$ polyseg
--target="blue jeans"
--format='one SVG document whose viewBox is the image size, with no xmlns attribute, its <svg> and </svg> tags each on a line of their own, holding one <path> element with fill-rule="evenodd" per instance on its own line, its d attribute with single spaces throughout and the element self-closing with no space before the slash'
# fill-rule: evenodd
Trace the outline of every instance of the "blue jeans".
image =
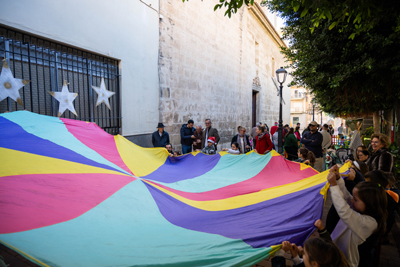
<svg viewBox="0 0 400 267">
<path fill-rule="evenodd" d="M 182 154 L 186 154 L 190 152 L 192 152 L 192 146 L 183 145 L 182 143 Z"/>
</svg>

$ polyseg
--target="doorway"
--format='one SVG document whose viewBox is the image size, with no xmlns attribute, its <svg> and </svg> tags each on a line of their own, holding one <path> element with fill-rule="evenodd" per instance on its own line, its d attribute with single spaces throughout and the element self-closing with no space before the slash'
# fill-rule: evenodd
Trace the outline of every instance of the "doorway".
<svg viewBox="0 0 400 267">
<path fill-rule="evenodd" d="M 252 127 L 255 127 L 257 122 L 257 100 L 259 92 L 254 90 L 252 92 Z"/>
</svg>

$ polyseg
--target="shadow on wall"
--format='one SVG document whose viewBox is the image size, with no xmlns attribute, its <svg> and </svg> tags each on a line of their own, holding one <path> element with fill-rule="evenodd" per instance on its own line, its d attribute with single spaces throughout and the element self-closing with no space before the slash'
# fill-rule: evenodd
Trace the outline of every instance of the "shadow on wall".
<svg viewBox="0 0 400 267">
<path fill-rule="evenodd" d="M 142 135 L 124 136 L 127 139 L 137 145 L 143 147 L 153 147 L 152 142 L 152 134 L 142 134 Z"/>
</svg>

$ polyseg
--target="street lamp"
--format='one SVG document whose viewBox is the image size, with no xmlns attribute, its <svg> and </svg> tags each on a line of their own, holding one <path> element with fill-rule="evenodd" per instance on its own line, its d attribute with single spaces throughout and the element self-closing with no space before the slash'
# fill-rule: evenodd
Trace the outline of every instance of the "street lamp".
<svg viewBox="0 0 400 267">
<path fill-rule="evenodd" d="M 280 85 L 280 103 L 279 116 L 278 135 L 278 153 L 281 154 L 283 153 L 283 135 L 282 130 L 283 130 L 282 111 L 282 95 L 283 85 L 281 85 L 285 82 L 287 74 L 287 71 L 281 67 L 280 69 L 276 70 L 276 78 Z"/>
</svg>

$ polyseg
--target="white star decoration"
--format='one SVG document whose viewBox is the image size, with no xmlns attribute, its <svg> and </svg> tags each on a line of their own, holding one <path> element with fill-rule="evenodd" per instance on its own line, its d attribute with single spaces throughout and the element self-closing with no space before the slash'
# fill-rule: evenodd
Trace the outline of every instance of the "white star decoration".
<svg viewBox="0 0 400 267">
<path fill-rule="evenodd" d="M 59 101 L 59 110 L 58 117 L 59 117 L 63 114 L 66 109 L 70 110 L 76 117 L 78 115 L 77 114 L 74 107 L 72 102 L 73 102 L 76 97 L 77 97 L 78 93 L 70 93 L 68 89 L 67 83 L 65 80 L 63 84 L 62 91 L 60 92 L 49 92 L 55 99 Z"/>
<path fill-rule="evenodd" d="M 100 105 L 103 101 L 110 110 L 111 110 L 108 98 L 115 94 L 115 92 L 108 91 L 105 86 L 104 79 L 104 77 L 102 77 L 100 87 L 98 87 L 92 86 L 92 87 L 96 92 L 98 95 L 96 106 Z"/>
<path fill-rule="evenodd" d="M 14 78 L 12 73 L 6 60 L 7 59 L 4 59 L 3 66 L 0 76 L 0 101 L 1 101 L 6 98 L 9 97 L 18 103 L 22 106 L 23 106 L 22 101 L 20 97 L 19 90 L 20 89 L 31 81 L 27 80 L 19 79 Z"/>
</svg>

